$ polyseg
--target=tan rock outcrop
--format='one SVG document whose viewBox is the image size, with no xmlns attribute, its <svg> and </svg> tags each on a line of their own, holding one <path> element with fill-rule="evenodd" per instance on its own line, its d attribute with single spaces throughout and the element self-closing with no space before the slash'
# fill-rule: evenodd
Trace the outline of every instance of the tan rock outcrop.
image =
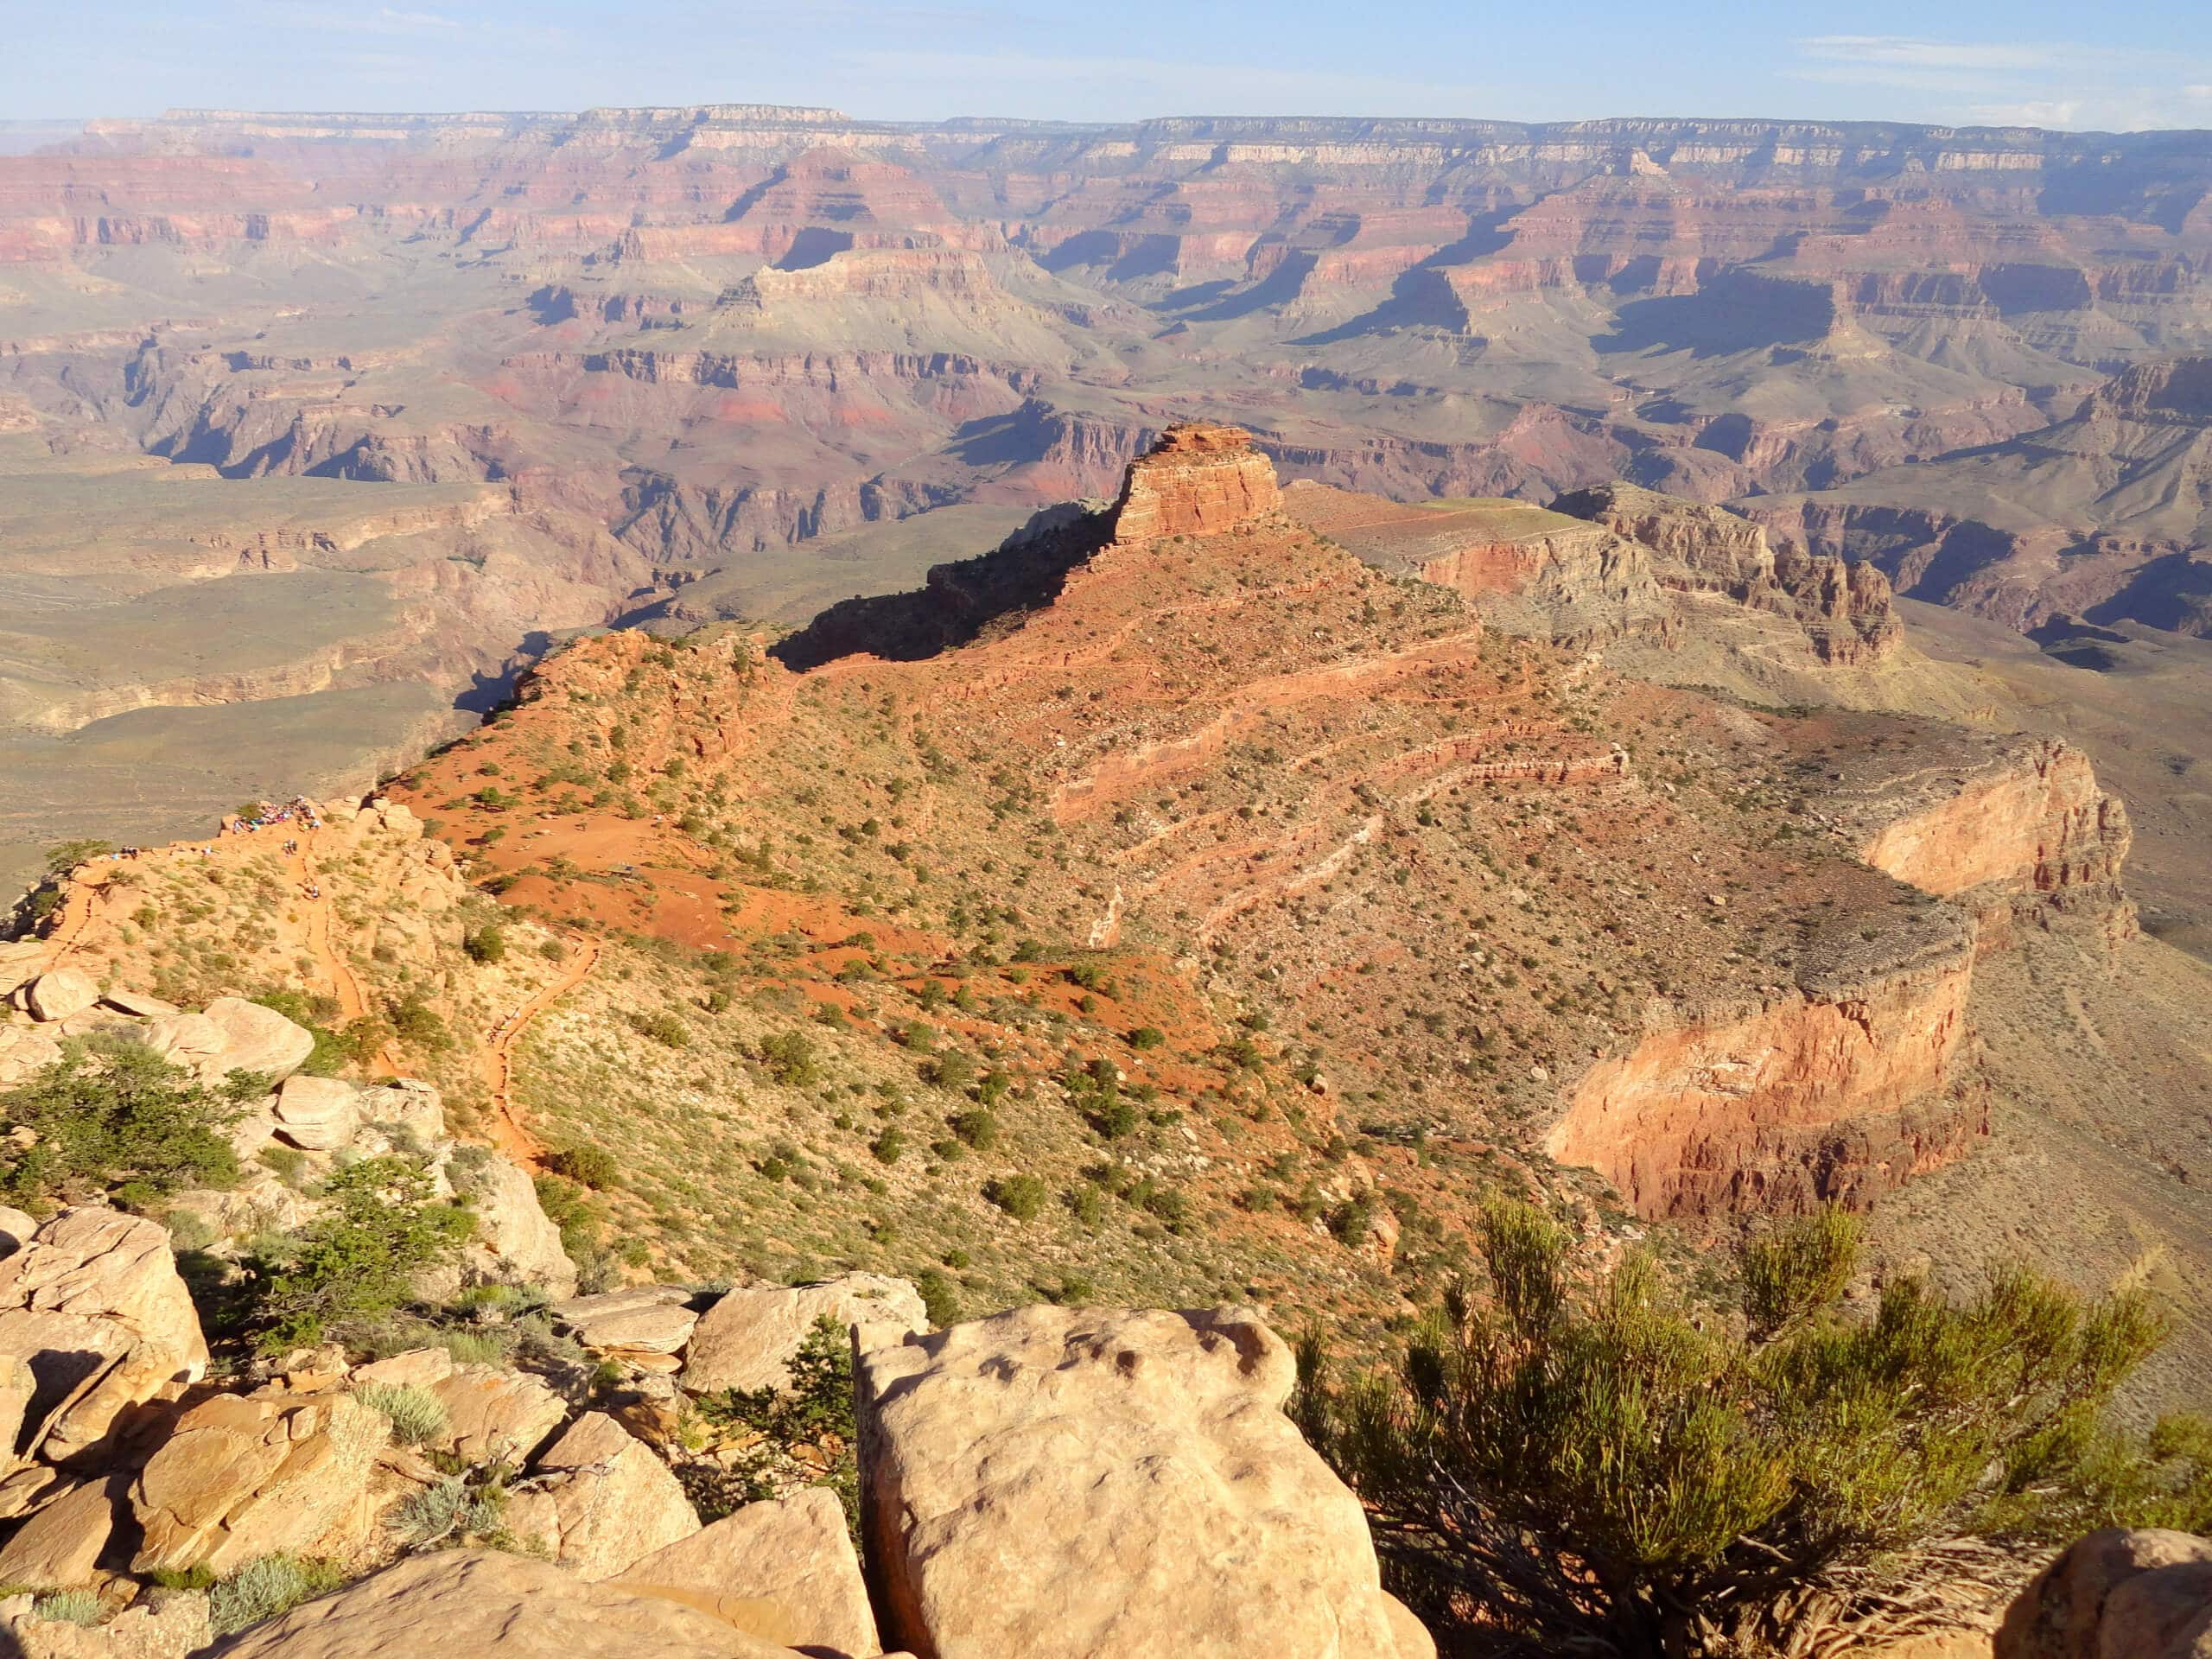
<svg viewBox="0 0 2212 1659">
<path fill-rule="evenodd" d="M 30 939 L 0 943 L 0 998 L 10 995 L 43 972 L 53 949 L 42 940 Z"/>
<path fill-rule="evenodd" d="M 86 1628 L 64 1620 L 38 1619 L 27 1606 L 3 1624 L 16 1644 L 10 1652 L 20 1659 L 184 1659 L 207 1648 L 213 1639 L 207 1597 L 195 1592 L 164 1594 L 156 1605 L 133 1605 L 104 1624 Z"/>
<path fill-rule="evenodd" d="M 674 1287 L 645 1285 L 555 1304 L 550 1310 L 556 1319 L 569 1325 L 582 1345 L 597 1351 L 671 1356 L 683 1351 L 700 1317 L 685 1306 L 690 1293 Z"/>
<path fill-rule="evenodd" d="M 416 1388 L 435 1398 L 445 1411 L 448 1428 L 432 1445 L 473 1464 L 502 1461 L 524 1463 L 560 1426 L 568 1415 L 565 1402 L 543 1378 L 489 1364 L 457 1364 L 446 1348 L 414 1350 L 355 1370 L 353 1383 Z"/>
<path fill-rule="evenodd" d="M 732 1290 L 705 1312 L 692 1331 L 680 1381 L 690 1393 L 788 1387 L 789 1366 L 819 1319 L 829 1317 L 847 1326 L 884 1325 L 906 1332 L 928 1329 L 927 1314 L 918 1291 L 907 1281 L 865 1273 L 804 1286 L 747 1287 Z"/>
<path fill-rule="evenodd" d="M 115 1477 L 90 1480 L 45 1502 L 0 1547 L 0 1583 L 31 1586 L 43 1590 L 78 1587 L 92 1582 L 97 1563 L 114 1529 L 117 1506 L 124 1496 L 121 1482 Z"/>
<path fill-rule="evenodd" d="M 351 1144 L 361 1120 L 358 1102 L 362 1090 L 342 1079 L 296 1075 L 286 1079 L 277 1090 L 273 1113 L 277 1135 L 296 1147 L 313 1151 L 335 1151 Z"/>
<path fill-rule="evenodd" d="M 188 1011 L 173 1015 L 159 1016 L 148 1021 L 137 1033 L 140 1041 L 162 1058 L 209 1078 L 211 1066 L 224 1052 L 225 1038 L 222 1030 L 204 1014 Z M 213 1073 L 213 1079 L 219 1082 L 221 1073 Z"/>
<path fill-rule="evenodd" d="M 60 1044 L 51 1029 L 27 1024 L 9 1023 L 6 1014 L 0 1012 L 0 1086 L 24 1081 L 61 1058 Z"/>
<path fill-rule="evenodd" d="M 1249 434 L 1234 426 L 1188 423 L 1169 427 L 1152 448 L 1130 465 L 1114 511 L 1115 540 L 1131 543 L 1177 535 L 1211 536 L 1281 510 L 1281 496 L 1272 462 L 1252 448 Z"/>
<path fill-rule="evenodd" d="M 38 1224 L 35 1219 L 27 1212 L 9 1205 L 0 1205 L 0 1257 L 12 1254 L 29 1240 L 35 1231 Z"/>
<path fill-rule="evenodd" d="M 1662 585 L 1719 592 L 1743 604 L 1789 617 L 1800 624 L 1822 661 L 1843 665 L 1874 662 L 1895 651 L 1903 637 L 1887 578 L 1872 564 L 1809 554 L 1794 545 L 1770 547 L 1764 527 L 1724 508 L 1686 501 L 1623 482 L 1611 482 L 1559 497 L 1553 510 L 1592 522 L 1646 546 L 1659 556 L 1656 571 Z"/>
<path fill-rule="evenodd" d="M 389 1659 L 418 1654 L 463 1654 L 473 1659 L 782 1659 L 790 1653 L 695 1606 L 582 1579 L 549 1563 L 496 1552 L 448 1551 L 414 1557 L 248 1631 L 227 1649 L 227 1659 Z"/>
<path fill-rule="evenodd" d="M 179 1007 L 158 997 L 127 989 L 111 989 L 104 994 L 102 1001 L 107 1007 L 133 1018 L 149 1019 L 175 1015 L 181 1011 Z"/>
<path fill-rule="evenodd" d="M 131 1485 L 130 1502 L 144 1535 L 132 1567 L 142 1573 L 205 1565 L 221 1573 L 279 1548 L 309 1554 L 342 1554 L 365 1533 L 369 1522 L 366 1489 L 376 1457 L 389 1438 L 383 1415 L 343 1393 L 298 1398 L 277 1395 L 214 1396 L 186 1411 Z"/>
<path fill-rule="evenodd" d="M 41 975 L 25 987 L 27 1006 L 33 1017 L 44 1024 L 63 1020 L 90 1009 L 100 1000 L 97 982 L 81 970 L 60 967 Z"/>
<path fill-rule="evenodd" d="M 779 1501 L 753 1503 L 639 1560 L 613 1583 L 708 1608 L 751 1635 L 825 1659 L 862 1659 L 880 1650 L 874 1619 L 842 1506 L 832 1491 L 814 1487 Z"/>
<path fill-rule="evenodd" d="M 518 1537 L 543 1548 L 551 1559 L 588 1580 L 607 1579 L 624 1572 L 648 1554 L 699 1532 L 702 1526 L 680 1484 L 662 1460 L 611 1416 L 596 1412 L 585 1414 L 542 1456 L 535 1481 L 515 1494 L 507 1506 L 506 1523 Z"/>
<path fill-rule="evenodd" d="M 1995 1659 L 2202 1659 L 2212 1651 L 2212 1540 L 2165 1529 L 2105 1529 L 2077 1541 L 2039 1574 L 2011 1607 L 1995 1637 Z"/>
<path fill-rule="evenodd" d="M 203 1014 L 217 1032 L 219 1048 L 200 1066 L 202 1075 L 218 1080 L 234 1071 L 245 1071 L 276 1081 L 289 1077 L 314 1050 L 313 1034 L 276 1011 L 238 997 L 220 997 L 209 1003 Z"/>
<path fill-rule="evenodd" d="M 176 1271 L 166 1231 L 151 1221 L 96 1206 L 65 1211 L 40 1227 L 23 1248 L 0 1260 L 0 1355 L 20 1357 L 36 1380 L 16 1444 L 28 1452 L 57 1463 L 95 1447 L 130 1408 L 175 1391 L 204 1375 L 209 1355 L 189 1294 Z"/>
<path fill-rule="evenodd" d="M 442 1095 L 435 1085 L 416 1078 L 392 1078 L 378 1086 L 361 1090 L 356 1101 L 361 1122 L 390 1126 L 410 1135 L 426 1146 L 446 1140 L 448 1133 Z"/>
<path fill-rule="evenodd" d="M 477 1239 L 463 1251 L 468 1269 L 481 1279 L 535 1284 L 557 1300 L 575 1294 L 577 1270 L 562 1246 L 558 1227 L 547 1217 L 537 1198 L 529 1173 L 501 1158 L 494 1158 L 474 1173 L 468 1184 L 479 1226 Z"/>
<path fill-rule="evenodd" d="M 864 1526 L 889 1639 L 929 1659 L 1069 1659 L 1142 1653 L 1284 1653 L 1317 1659 L 1427 1659 L 1434 1647 L 1390 1606 L 1360 1503 L 1305 1443 L 1281 1409 L 1296 1379 L 1288 1347 L 1249 1313 L 1107 1313 L 1040 1306 L 862 1351 L 856 1380 L 862 1448 Z"/>
</svg>

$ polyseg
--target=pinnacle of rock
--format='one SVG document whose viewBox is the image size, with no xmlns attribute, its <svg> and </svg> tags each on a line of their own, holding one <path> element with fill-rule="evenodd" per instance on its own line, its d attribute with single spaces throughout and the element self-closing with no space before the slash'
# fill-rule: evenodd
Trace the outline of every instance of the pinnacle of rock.
<svg viewBox="0 0 2212 1659">
<path fill-rule="evenodd" d="M 1115 510 L 1116 540 L 1128 544 L 1179 535 L 1211 536 L 1280 512 L 1282 498 L 1272 463 L 1253 447 L 1250 434 L 1239 427 L 1207 422 L 1171 425 L 1150 449 L 1130 464 Z"/>
</svg>

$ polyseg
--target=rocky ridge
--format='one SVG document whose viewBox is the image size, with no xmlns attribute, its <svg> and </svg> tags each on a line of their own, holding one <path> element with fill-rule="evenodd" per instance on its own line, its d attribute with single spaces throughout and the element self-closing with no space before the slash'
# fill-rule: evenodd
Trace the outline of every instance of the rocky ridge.
<svg viewBox="0 0 2212 1659">
<path fill-rule="evenodd" d="M 426 1157 L 474 1218 L 455 1278 L 420 1286 L 425 1302 L 486 1311 L 477 1333 L 537 1318 L 575 1346 L 490 1363 L 445 1339 L 376 1357 L 329 1347 L 274 1357 L 219 1383 L 162 1224 L 99 1205 L 6 1217 L 0 1331 L 22 1408 L 0 1558 L 122 1611 L 87 1640 L 182 1656 L 207 1639 L 197 1593 L 148 1586 L 154 1573 L 227 1574 L 302 1547 L 362 1577 L 243 1636 L 234 1652 L 362 1656 L 456 1630 L 496 1651 L 839 1652 L 1096 1654 L 1198 1640 L 1217 1650 L 1428 1655 L 1433 1643 L 1382 1590 L 1361 1510 L 1282 1417 L 1292 1357 L 1260 1314 L 1035 1306 L 938 1330 L 922 1287 L 885 1274 L 700 1291 L 700 1154 L 741 1144 L 756 1095 L 782 1131 L 853 1136 L 817 1101 L 880 1097 L 874 1178 L 847 1201 L 793 1141 L 764 1147 L 754 1204 L 807 1171 L 802 1213 L 863 1204 L 880 1249 L 918 1071 L 955 1121 L 917 1198 L 972 1244 L 1054 1261 L 1054 1224 L 1079 1226 L 1080 1261 L 1113 1261 L 1117 1198 L 1162 1242 L 1218 1229 L 1234 1268 L 1283 1293 L 1399 1308 L 1455 1216 L 1449 1188 L 1504 1179 L 1571 1206 L 1600 1251 L 1619 1236 L 1602 1199 L 1662 1218 L 1863 1202 L 1961 1154 L 1980 1129 L 1966 1001 L 1993 907 L 2111 942 L 2126 826 L 2075 752 L 1869 715 L 1759 711 L 1619 676 L 1593 653 L 1490 626 L 1474 595 L 1384 575 L 1301 522 L 1240 432 L 1171 432 L 1109 505 L 1055 516 L 915 600 L 847 610 L 794 666 L 736 630 L 671 648 L 632 633 L 579 644 L 531 677 L 515 709 L 370 802 L 68 872 L 41 931 L 0 950 L 12 1082 L 93 1034 L 152 1049 L 211 1083 L 245 1069 L 267 1080 L 236 1128 L 254 1166 L 238 1190 L 176 1195 L 220 1260 L 275 1207 L 314 1207 L 279 1172 L 397 1152 Z M 860 1555 L 820 1498 L 788 1495 L 706 1521 L 688 1496 L 747 1465 L 741 1436 L 695 1444 L 689 1404 L 800 1382 L 811 1321 L 825 1313 L 856 1354 Z M 626 1077 L 665 1093 L 622 1122 L 629 1152 L 672 1122 L 689 1150 L 682 1196 L 638 1156 L 616 1200 L 643 1249 L 578 1291 L 574 1182 L 454 1144 L 448 1119 L 542 1169 L 584 1167 L 577 1110 Z M 372 1037 L 346 1078 L 302 1073 L 319 1030 L 210 981 L 267 974 Z M 494 1507 L 430 1541 L 500 1533 L 544 1559 L 423 1546 L 422 1516 L 454 1500 L 452 1465 L 514 1466 Z M 35 1600 L 0 1608 L 29 1651 L 69 1651 Z M 1102 1158 L 1132 1175 L 1072 1179 L 1056 1223 L 1039 1174 Z M 1277 1224 L 1328 1273 L 1299 1283 L 1259 1248 Z M 1310 1217 L 1255 1194 L 1297 1172 L 1310 1184 Z M 1553 579 L 1543 560 L 1497 565 L 1497 592 Z M 390 1390 L 435 1402 L 403 1445 Z M 603 1056 L 583 1088 L 554 1068 L 575 1043 Z M 118 1357 L 56 1384 L 55 1352 Z M 953 600 L 959 624 L 931 636 L 918 619 Z M 717 1044 L 739 1030 L 747 1063 L 725 1072 Z"/>
</svg>

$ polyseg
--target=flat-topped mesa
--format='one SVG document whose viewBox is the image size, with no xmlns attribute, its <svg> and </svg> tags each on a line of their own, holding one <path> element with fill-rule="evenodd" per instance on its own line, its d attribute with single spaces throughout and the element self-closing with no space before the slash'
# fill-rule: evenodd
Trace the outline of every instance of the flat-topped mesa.
<svg viewBox="0 0 2212 1659">
<path fill-rule="evenodd" d="M 1192 422 L 1170 426 L 1150 450 L 1130 464 L 1114 511 L 1114 540 L 1125 545 L 1180 535 L 1208 536 L 1222 533 L 1281 511 L 1281 494 L 1272 462 L 1253 448 L 1250 435 L 1239 427 Z"/>
<path fill-rule="evenodd" d="M 1772 548 L 1761 525 L 1723 508 L 1688 502 L 1626 483 L 1611 482 L 1558 497 L 1552 510 L 1591 521 L 1645 545 L 1661 556 L 1656 575 L 1666 586 L 1720 592 L 1744 604 L 1790 617 L 1803 628 L 1821 661 L 1845 665 L 1872 663 L 1895 649 L 1902 637 L 1887 578 L 1871 564 L 1809 554 L 1792 544 Z"/>
</svg>

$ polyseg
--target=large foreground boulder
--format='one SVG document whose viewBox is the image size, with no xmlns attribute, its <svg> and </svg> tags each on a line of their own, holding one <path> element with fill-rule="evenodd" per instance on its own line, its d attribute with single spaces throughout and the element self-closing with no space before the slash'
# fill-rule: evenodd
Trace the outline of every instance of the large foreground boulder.
<svg viewBox="0 0 2212 1659">
<path fill-rule="evenodd" d="M 2106 1529 L 2083 1536 L 2051 1563 L 2013 1604 L 1995 1638 L 1995 1659 L 2212 1659 L 2212 1540 L 2165 1529 Z"/>
<path fill-rule="evenodd" d="M 906 1280 L 867 1274 L 850 1274 L 832 1280 L 794 1287 L 767 1287 L 732 1289 L 701 1317 L 691 1332 L 680 1382 L 690 1393 L 789 1387 L 789 1365 L 819 1319 L 826 1315 L 846 1327 L 881 1326 L 899 1333 L 925 1331 L 930 1324 L 919 1293 Z"/>
<path fill-rule="evenodd" d="M 585 1579 L 601 1580 L 622 1573 L 647 1555 L 701 1531 L 701 1524 L 679 1481 L 655 1453 L 613 1418 L 601 1412 L 585 1414 L 542 1456 L 537 1480 L 517 1492 L 507 1505 L 506 1524 L 517 1536 Z"/>
<path fill-rule="evenodd" d="M 414 1557 L 251 1630 L 226 1649 L 226 1659 L 397 1659 L 400 1656 L 454 1655 L 474 1659 L 785 1659 L 790 1654 L 697 1607 L 589 1581 L 551 1564 L 494 1552 L 451 1551 Z"/>
<path fill-rule="evenodd" d="M 643 1559 L 613 1582 L 702 1607 L 760 1637 L 824 1659 L 864 1659 L 879 1649 L 875 1623 L 840 1501 L 826 1488 L 810 1488 L 779 1501 L 753 1503 Z"/>
<path fill-rule="evenodd" d="M 34 1018 L 42 1023 L 65 1020 L 90 1008 L 100 999 L 98 982 L 80 969 L 57 967 L 29 983 L 27 996 L 29 1009 Z"/>
<path fill-rule="evenodd" d="M 66 1211 L 41 1225 L 22 1247 L 0 1260 L 0 1356 L 19 1358 L 35 1382 L 17 1427 L 16 1449 L 57 1463 L 97 1446 L 130 1408 L 176 1391 L 203 1376 L 210 1357 L 188 1290 L 175 1267 L 167 1232 L 151 1221 L 95 1205 Z"/>
<path fill-rule="evenodd" d="M 279 1548 L 310 1554 L 344 1555 L 366 1532 L 372 1521 L 367 1490 L 376 1456 L 387 1442 L 390 1430 L 382 1414 L 344 1393 L 306 1396 L 219 1395 L 187 1411 L 131 1485 L 130 1499 L 143 1539 L 131 1565 L 139 1573 L 207 1567 L 220 1575 Z"/>
<path fill-rule="evenodd" d="M 350 1145 L 362 1120 L 358 1100 L 364 1091 L 344 1079 L 297 1075 L 287 1078 L 276 1092 L 273 1112 L 276 1133 L 292 1146 L 304 1150 L 334 1152 Z"/>
<path fill-rule="evenodd" d="M 890 1640 L 943 1659 L 1123 1659 L 1131 1655 L 1219 1656 L 1296 1655 L 1300 1659 L 1433 1659 L 1433 1643 L 1382 1587 L 1362 1506 L 1304 1441 L 1281 1409 L 1296 1380 L 1287 1346 L 1251 1313 L 1110 1312 L 1039 1306 L 862 1351 L 857 1373 L 865 1529 Z"/>
</svg>

